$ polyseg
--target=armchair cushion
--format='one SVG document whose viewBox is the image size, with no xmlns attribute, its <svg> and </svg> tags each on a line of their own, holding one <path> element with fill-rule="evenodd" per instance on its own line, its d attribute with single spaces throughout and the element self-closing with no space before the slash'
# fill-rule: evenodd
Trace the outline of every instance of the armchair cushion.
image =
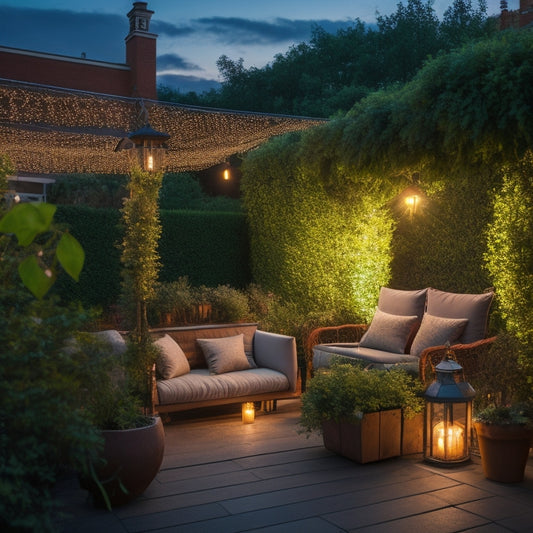
<svg viewBox="0 0 533 533">
<path fill-rule="evenodd" d="M 220 374 L 234 371 L 250 369 L 251 367 L 244 349 L 244 335 L 240 334 L 235 336 L 207 339 L 196 339 L 203 352 L 209 369 L 211 374 Z"/>
<path fill-rule="evenodd" d="M 378 309 L 384 312 L 394 315 L 398 315 L 409 316 L 416 315 L 419 321 L 421 320 L 425 310 L 427 289 L 415 290 L 412 291 L 392 289 L 387 287 L 382 287 L 380 291 L 378 303 Z"/>
<path fill-rule="evenodd" d="M 404 353 L 412 328 L 418 321 L 417 315 L 409 316 L 403 316 L 390 314 L 377 309 L 369 328 L 363 336 L 360 342 L 361 347 L 371 348 L 382 351 L 396 353 Z"/>
<path fill-rule="evenodd" d="M 420 357 L 421 353 L 428 347 L 445 345 L 447 341 L 452 345 L 460 337 L 468 322 L 468 319 L 454 319 L 437 317 L 426 313 L 423 318 L 420 327 L 412 344 L 410 354 Z"/>
<path fill-rule="evenodd" d="M 429 288 L 427 298 L 427 313 L 434 316 L 445 318 L 465 318 L 469 320 L 457 341 L 465 344 L 475 342 L 486 337 L 489 311 L 494 296 L 494 292 L 490 292 L 479 294 L 463 294 L 446 292 L 431 288 Z"/>
</svg>

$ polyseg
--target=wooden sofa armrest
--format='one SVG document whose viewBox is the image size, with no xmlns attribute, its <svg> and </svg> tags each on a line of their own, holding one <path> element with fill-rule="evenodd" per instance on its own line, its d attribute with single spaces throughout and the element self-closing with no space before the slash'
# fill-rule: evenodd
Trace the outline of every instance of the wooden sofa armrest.
<svg viewBox="0 0 533 533">
<path fill-rule="evenodd" d="M 465 378 L 468 382 L 470 376 L 475 376 L 479 368 L 479 360 L 488 350 L 497 337 L 495 336 L 468 344 L 457 344 L 450 347 L 451 351 L 455 354 L 455 359 L 463 368 Z M 435 376 L 435 366 L 442 360 L 445 355 L 447 350 L 447 346 L 436 346 L 425 349 L 420 356 L 419 369 L 420 380 L 426 385 L 432 382 Z"/>
<path fill-rule="evenodd" d="M 312 373 L 313 347 L 318 344 L 335 343 L 358 343 L 369 326 L 365 324 L 343 324 L 345 325 L 320 327 L 311 331 L 307 338 L 305 346 L 305 352 L 307 375 L 307 379 L 311 379 Z"/>
</svg>

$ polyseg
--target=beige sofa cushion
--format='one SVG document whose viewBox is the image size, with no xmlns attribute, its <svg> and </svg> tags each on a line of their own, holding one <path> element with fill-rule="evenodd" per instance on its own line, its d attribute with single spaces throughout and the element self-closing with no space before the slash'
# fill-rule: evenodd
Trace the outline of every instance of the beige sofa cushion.
<svg viewBox="0 0 533 533">
<path fill-rule="evenodd" d="M 393 315 L 377 309 L 370 326 L 361 339 L 359 346 L 394 353 L 404 353 L 412 328 L 418 323 L 418 319 L 417 315 L 409 316 Z"/>
<path fill-rule="evenodd" d="M 456 342 L 463 332 L 469 320 L 465 318 L 456 319 L 436 317 L 426 313 L 423 318 L 422 322 L 411 347 L 411 354 L 420 357 L 423 350 L 429 347 L 445 345 L 448 341 L 451 344 Z"/>
<path fill-rule="evenodd" d="M 166 334 L 154 342 L 155 346 L 159 349 L 159 354 L 156 363 L 156 369 L 159 375 L 164 379 L 168 379 L 186 374 L 190 371 L 190 365 L 182 349 L 170 336 Z"/>
<path fill-rule="evenodd" d="M 244 349 L 244 334 L 239 335 L 214 339 L 196 339 L 203 352 L 209 369 L 211 374 L 221 374 L 229 372 L 250 369 L 251 367 Z"/>
</svg>

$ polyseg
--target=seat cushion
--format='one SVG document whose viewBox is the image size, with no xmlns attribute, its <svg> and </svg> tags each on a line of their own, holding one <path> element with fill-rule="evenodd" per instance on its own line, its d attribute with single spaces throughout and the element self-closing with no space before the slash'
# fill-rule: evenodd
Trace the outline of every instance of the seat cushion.
<svg viewBox="0 0 533 533">
<path fill-rule="evenodd" d="M 394 289 L 381 287 L 378 303 L 378 309 L 387 313 L 394 315 L 410 316 L 415 315 L 421 320 L 425 310 L 427 289 L 415 290 L 411 291 Z"/>
<path fill-rule="evenodd" d="M 413 327 L 418 323 L 418 317 L 415 315 L 409 316 L 393 315 L 377 309 L 375 314 L 369 327 L 361 339 L 360 343 L 360 347 L 372 348 L 378 350 L 400 354 L 405 352 L 406 345 Z"/>
<path fill-rule="evenodd" d="M 451 345 L 457 342 L 467 325 L 468 320 L 464 318 L 448 318 L 436 317 L 426 313 L 423 318 L 420 327 L 412 344 L 410 354 L 420 358 L 422 351 L 429 347 L 446 345 L 447 341 Z"/>
<path fill-rule="evenodd" d="M 466 318 L 468 322 L 457 342 L 468 344 L 485 338 L 487 333 L 488 319 L 490 307 L 494 296 L 494 292 L 490 292 L 479 294 L 466 294 L 446 292 L 431 288 L 429 288 L 427 298 L 427 313 L 434 316 L 446 318 Z"/>
<path fill-rule="evenodd" d="M 337 344 L 320 344 L 313 347 L 313 368 L 328 367 L 331 359 L 334 355 L 338 355 L 361 360 L 370 363 L 378 363 L 391 365 L 401 363 L 414 363 L 418 364 L 418 358 L 410 354 L 388 352 L 369 348 L 361 347 L 359 343 L 339 343 Z"/>
<path fill-rule="evenodd" d="M 186 403 L 190 402 L 238 397 L 271 392 L 280 392 L 289 390 L 289 382 L 285 374 L 266 368 L 251 369 L 215 375 L 210 374 L 208 369 L 193 369 L 188 374 L 167 380 L 157 380 L 157 387 L 160 404 Z"/>
</svg>

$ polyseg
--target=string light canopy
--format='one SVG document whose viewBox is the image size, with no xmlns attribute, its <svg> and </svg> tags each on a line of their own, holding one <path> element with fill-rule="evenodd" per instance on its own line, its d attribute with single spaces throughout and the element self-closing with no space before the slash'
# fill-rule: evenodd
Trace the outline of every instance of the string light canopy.
<svg viewBox="0 0 533 533">
<path fill-rule="evenodd" d="M 132 168 L 128 150 L 115 151 L 119 141 L 138 129 L 139 99 L 112 96 L 0 80 L 0 153 L 8 155 L 19 173 L 126 173 Z M 151 127 L 168 135 L 165 166 L 167 171 L 178 172 L 202 170 L 223 162 L 235 153 L 246 153 L 274 136 L 307 129 L 325 122 L 321 119 L 204 108 L 147 100 L 142 103 L 149 114 Z"/>
</svg>

